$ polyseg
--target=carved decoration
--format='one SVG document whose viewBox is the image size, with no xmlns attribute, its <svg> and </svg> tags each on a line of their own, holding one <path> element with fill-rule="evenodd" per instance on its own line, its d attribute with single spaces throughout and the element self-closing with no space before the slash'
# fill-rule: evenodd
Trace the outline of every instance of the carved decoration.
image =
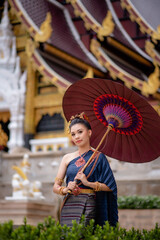
<svg viewBox="0 0 160 240">
<path fill-rule="evenodd" d="M 113 32 L 115 25 L 112 19 L 112 15 L 110 11 L 109 10 L 105 18 L 102 23 L 102 25 L 99 29 L 97 33 L 98 38 L 102 41 L 104 40 L 104 36 L 108 36 Z"/>
<path fill-rule="evenodd" d="M 34 36 L 35 41 L 39 42 L 43 42 L 47 41 L 50 37 L 52 33 L 51 21 L 52 19 L 50 12 L 48 12 L 45 20 L 41 25 L 40 28 L 40 32 L 36 32 L 35 37 Z"/>
<path fill-rule="evenodd" d="M 160 86 L 159 72 L 159 68 L 156 64 L 154 72 L 151 74 L 150 75 L 148 78 L 148 82 L 144 82 L 143 85 L 142 89 L 142 93 L 147 96 L 150 94 L 154 94 L 158 89 Z"/>
<path fill-rule="evenodd" d="M 83 4 L 83 3 L 78 0 L 67 0 L 68 3 L 69 1 L 72 5 L 74 9 L 75 14 L 76 16 L 80 16 L 83 20 L 85 24 L 85 26 L 87 30 L 91 29 L 97 33 L 98 38 L 102 41 L 103 41 L 105 36 L 108 36 L 113 32 L 115 24 L 114 23 L 112 19 L 112 16 L 110 11 L 109 10 L 105 18 L 102 23 L 102 25 L 97 22 L 94 18 L 88 11 Z"/>
<path fill-rule="evenodd" d="M 14 1 L 14 4 L 12 0 L 8 1 L 10 2 L 12 14 L 14 14 L 15 13 L 18 18 L 23 24 L 27 30 L 31 34 L 34 39 L 35 37 L 35 41 L 39 42 L 43 42 L 47 41 L 50 37 L 52 33 L 51 20 L 52 20 L 51 13 L 49 12 L 47 13 L 45 21 L 41 24 L 40 29 L 36 26 L 35 27 L 33 20 L 32 22 L 31 18 L 29 22 L 28 20 L 26 11 L 25 14 L 23 12 L 24 10 L 18 2 Z"/>
</svg>

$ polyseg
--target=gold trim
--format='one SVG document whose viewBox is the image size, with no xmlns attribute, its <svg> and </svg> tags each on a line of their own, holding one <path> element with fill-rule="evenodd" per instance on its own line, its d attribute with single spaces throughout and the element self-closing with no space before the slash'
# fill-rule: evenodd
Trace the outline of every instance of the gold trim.
<svg viewBox="0 0 160 240">
<path fill-rule="evenodd" d="M 134 8 L 129 0 L 121 0 L 121 4 L 122 8 L 125 8 L 128 12 L 130 16 L 131 21 L 133 21 L 137 22 L 140 27 L 140 29 L 142 33 L 146 33 L 152 37 L 153 42 L 157 43 L 157 40 L 160 40 L 160 24 L 157 28 L 157 30 L 154 29 L 150 27 L 150 26 L 147 22 L 146 20 L 145 22 L 139 13 L 136 9 L 137 8 Z M 132 13 L 135 12 L 136 12 L 136 16 Z M 138 18 L 137 16 L 138 14 Z"/>
<path fill-rule="evenodd" d="M 150 67 L 152 66 L 152 64 L 141 56 L 137 54 L 120 43 L 118 42 L 114 39 L 110 37 L 108 37 L 107 40 L 107 42 L 118 49 L 119 49 L 125 53 L 130 56 L 134 59 Z"/>
<path fill-rule="evenodd" d="M 139 89 L 138 86 L 138 84 L 142 82 L 140 79 L 138 79 L 130 74 L 121 69 L 114 63 L 113 63 L 111 59 L 109 59 L 103 51 L 104 50 L 100 49 L 101 46 L 97 40 L 93 39 L 92 38 L 91 45 L 91 51 L 97 58 L 100 64 L 106 68 L 110 73 L 111 77 L 115 80 L 117 79 L 115 78 L 119 78 L 123 81 L 124 81 L 127 86 L 131 88 L 131 86 L 133 86 Z M 130 78 L 132 82 L 132 83 L 126 79 L 129 78 Z"/>
<path fill-rule="evenodd" d="M 17 9 L 15 7 L 12 1 L 13 0 L 9 0 L 9 1 L 11 8 L 12 13 L 16 15 L 18 19 L 23 25 L 28 32 L 30 32 L 30 33 L 32 36 L 33 38 L 35 34 L 33 33 L 38 31 L 35 29 L 29 24 L 30 25 L 29 29 L 28 27 L 24 21 L 23 22 L 22 16 L 23 16 L 27 23 L 28 23 L 28 22 L 24 15 L 23 14 L 22 10 L 21 10 L 17 4 L 17 2 L 15 2 Z M 19 11 L 16 10 L 19 9 Z"/>
<path fill-rule="evenodd" d="M 104 40 L 104 37 L 108 36 L 113 32 L 115 25 L 112 19 L 112 15 L 110 11 L 108 11 L 108 12 L 102 23 L 102 25 L 97 22 L 95 18 L 91 15 L 85 7 L 82 2 L 80 2 L 77 0 L 67 0 L 67 2 L 71 3 L 74 9 L 74 12 L 76 16 L 80 16 L 83 20 L 85 24 L 84 24 L 87 30 L 91 29 L 97 33 L 98 38 L 102 41 Z"/>
<path fill-rule="evenodd" d="M 155 47 L 154 44 L 149 41 L 146 41 L 145 45 L 145 49 L 146 51 L 151 57 L 152 58 L 155 65 L 158 64 L 160 67 L 160 56 L 156 50 L 155 51 Z"/>
<path fill-rule="evenodd" d="M 142 94 L 146 95 L 155 93 L 157 90 L 159 86 L 159 68 L 156 66 L 154 73 L 153 73 L 149 76 L 149 80 L 148 82 L 144 82 L 141 80 L 135 77 L 119 67 L 105 54 L 101 48 L 101 46 L 97 40 L 93 39 L 92 39 L 90 48 L 91 48 L 92 53 L 94 54 L 102 66 L 106 67 L 110 73 L 111 76 L 115 81 L 117 77 L 123 81 L 124 81 L 125 85 L 127 85 L 127 87 L 131 88 L 132 86 L 142 91 Z"/>
<path fill-rule="evenodd" d="M 54 84 L 56 87 L 57 85 L 58 91 L 63 94 L 66 89 L 71 83 L 67 80 L 62 77 L 63 76 L 58 76 L 58 74 L 53 70 L 55 69 L 50 69 L 50 68 L 44 61 L 43 59 L 36 50 L 35 50 L 31 57 L 32 62 L 34 69 L 38 70 L 45 78 L 46 82 L 49 83 Z M 48 68 L 44 65 L 45 64 L 48 66 Z M 37 61 L 35 61 L 35 59 L 36 57 Z M 38 64 L 37 62 L 38 60 Z"/>
</svg>

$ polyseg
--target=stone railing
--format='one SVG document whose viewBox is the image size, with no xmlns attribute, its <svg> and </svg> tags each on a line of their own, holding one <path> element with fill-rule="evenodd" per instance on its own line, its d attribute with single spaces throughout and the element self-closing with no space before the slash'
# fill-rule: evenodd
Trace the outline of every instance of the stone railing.
<svg viewBox="0 0 160 240">
<path fill-rule="evenodd" d="M 69 145 L 69 138 L 65 137 L 61 137 L 63 138 L 57 138 L 41 139 L 33 139 L 29 141 L 29 142 L 31 146 L 31 151 L 34 152 L 38 152 L 43 151 L 41 152 L 56 151 L 61 150 L 63 148 L 67 148 Z"/>
</svg>

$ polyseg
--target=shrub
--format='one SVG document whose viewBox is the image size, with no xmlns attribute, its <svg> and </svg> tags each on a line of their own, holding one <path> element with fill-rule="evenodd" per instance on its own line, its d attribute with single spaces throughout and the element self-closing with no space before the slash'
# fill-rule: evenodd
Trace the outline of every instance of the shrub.
<svg viewBox="0 0 160 240">
<path fill-rule="evenodd" d="M 150 196 L 138 196 L 134 195 L 136 196 L 122 196 L 118 197 L 118 205 L 119 209 L 160 209 L 160 197 L 158 196 L 148 195 Z"/>
<path fill-rule="evenodd" d="M 94 226 L 94 220 L 91 220 L 89 225 L 87 226 L 84 225 L 84 216 L 82 219 L 81 223 L 79 224 L 73 221 L 73 226 L 72 228 L 65 226 L 67 225 L 61 226 L 60 224 L 50 217 L 48 217 L 43 223 L 39 223 L 36 227 L 31 225 L 27 224 L 26 219 L 24 219 L 24 224 L 20 226 L 13 230 L 13 222 L 11 221 L 0 225 L 0 240 L 83 240 L 81 239 L 88 240 L 132 240 L 136 239 L 137 240 L 160 240 L 160 227 L 156 224 L 155 228 L 149 231 L 145 230 L 141 231 L 133 228 L 127 231 L 126 229 L 120 228 L 118 223 L 116 227 L 111 227 L 107 221 L 103 227 L 98 225 Z"/>
</svg>

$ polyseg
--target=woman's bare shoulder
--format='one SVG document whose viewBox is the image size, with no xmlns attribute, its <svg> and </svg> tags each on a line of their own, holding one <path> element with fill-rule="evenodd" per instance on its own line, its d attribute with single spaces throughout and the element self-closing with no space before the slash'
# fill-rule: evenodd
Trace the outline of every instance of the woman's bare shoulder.
<svg viewBox="0 0 160 240">
<path fill-rule="evenodd" d="M 67 166 L 71 160 L 72 161 L 74 158 L 78 157 L 78 152 L 76 151 L 74 152 L 65 154 L 62 159 L 63 163 L 64 162 Z"/>
</svg>

